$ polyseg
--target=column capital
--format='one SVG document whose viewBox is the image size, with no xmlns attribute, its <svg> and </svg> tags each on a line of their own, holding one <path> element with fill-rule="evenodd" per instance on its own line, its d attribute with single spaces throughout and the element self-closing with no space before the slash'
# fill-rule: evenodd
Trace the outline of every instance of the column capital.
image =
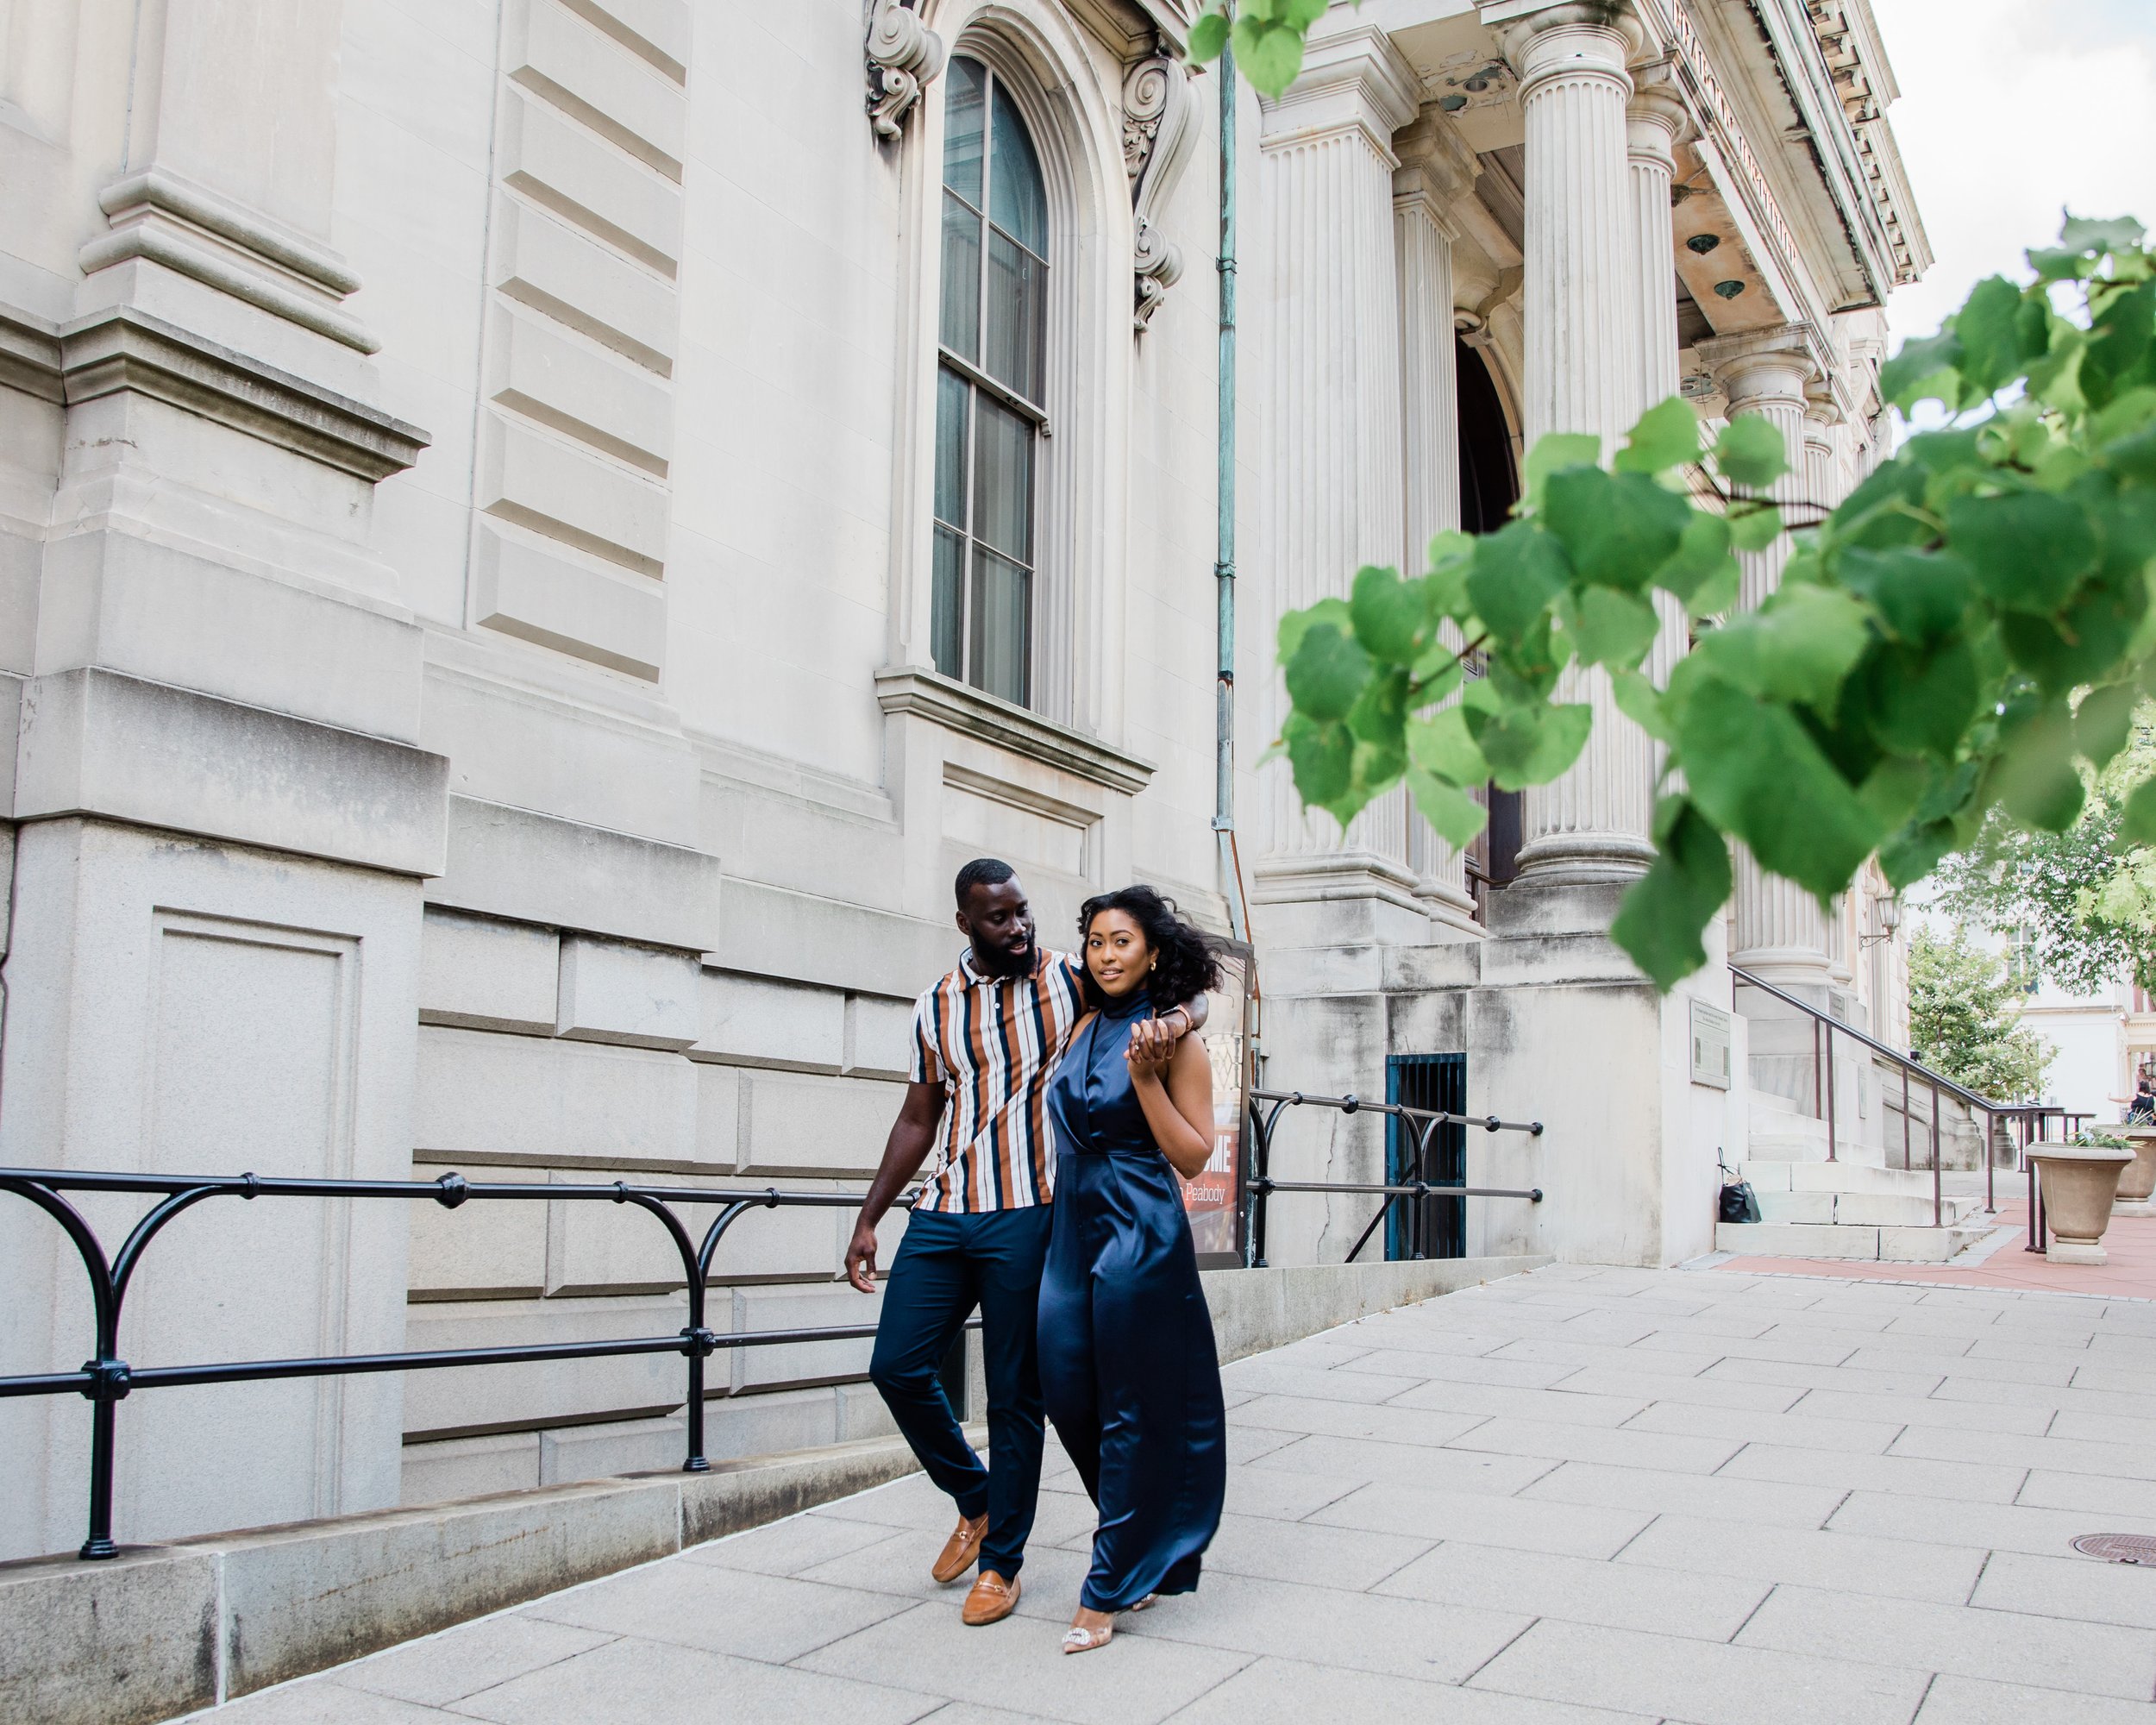
<svg viewBox="0 0 2156 1725">
<path fill-rule="evenodd" d="M 1848 417 L 1833 378 L 1824 375 L 1813 379 L 1805 387 L 1806 413 L 1808 426 L 1815 424 L 1824 430 L 1841 423 Z"/>
<path fill-rule="evenodd" d="M 1643 36 L 1628 0 L 1485 0 L 1478 8 L 1482 22 L 1496 33 L 1506 58 L 1520 78 L 1520 99 L 1525 104 L 1542 86 L 1560 79 L 1598 79 L 1615 85 L 1629 99 L 1633 86 L 1626 67 Z"/>
<path fill-rule="evenodd" d="M 1729 402 L 1732 415 L 1777 405 L 1802 413 L 1806 409 L 1808 386 L 1828 373 L 1816 337 L 1803 325 L 1787 325 L 1714 338 L 1696 343 L 1695 350 Z"/>
<path fill-rule="evenodd" d="M 1675 174 L 1675 146 L 1696 135 L 1697 128 L 1675 75 L 1673 57 L 1666 57 L 1630 68 L 1633 88 L 1627 107 L 1627 135 L 1629 153 L 1633 160 L 1651 162 Z"/>
<path fill-rule="evenodd" d="M 1394 135 L 1417 119 L 1422 96 L 1421 79 L 1384 29 L 1360 26 L 1312 40 L 1297 79 L 1278 98 L 1261 98 L 1261 147 L 1269 151 L 1291 143 L 1360 129 L 1377 152 L 1392 160 Z"/>
<path fill-rule="evenodd" d="M 1394 147 L 1399 164 L 1393 176 L 1395 210 L 1419 207 L 1451 238 L 1457 236 L 1457 226 L 1450 214 L 1454 205 L 1471 191 L 1482 171 L 1480 158 L 1435 104 L 1424 104 L 1414 120 L 1395 136 Z"/>
</svg>

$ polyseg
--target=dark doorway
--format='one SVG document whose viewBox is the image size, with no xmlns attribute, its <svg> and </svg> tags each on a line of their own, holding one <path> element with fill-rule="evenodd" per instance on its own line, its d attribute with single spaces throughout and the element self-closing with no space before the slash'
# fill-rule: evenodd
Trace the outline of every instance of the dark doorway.
<svg viewBox="0 0 2156 1725">
<path fill-rule="evenodd" d="M 1460 1258 L 1465 1256 L 1463 1199 L 1455 1197 L 1395 1200 L 1387 1218 L 1386 1255 L 1389 1260 Z M 1413 1125 L 1397 1117 L 1388 1117 L 1388 1183 L 1398 1184 L 1421 1179 L 1434 1184 L 1465 1184 L 1464 1127 L 1449 1123 L 1437 1126 L 1429 1135 L 1427 1157 L 1420 1155 L 1420 1138 Z M 1387 1072 L 1387 1100 L 1394 1104 L 1457 1114 L 1464 1111 L 1466 1056 L 1463 1053 L 1388 1056 Z"/>
<path fill-rule="evenodd" d="M 1466 531 L 1476 534 L 1495 532 L 1507 523 L 1520 493 L 1511 437 L 1496 387 L 1480 352 L 1456 337 L 1457 436 L 1462 524 Z M 1487 920 L 1487 894 L 1507 886 L 1517 875 L 1521 832 L 1520 793 L 1500 790 L 1494 784 L 1484 787 L 1479 796 L 1489 811 L 1489 826 L 1469 847 L 1467 869 L 1479 913 Z"/>
</svg>

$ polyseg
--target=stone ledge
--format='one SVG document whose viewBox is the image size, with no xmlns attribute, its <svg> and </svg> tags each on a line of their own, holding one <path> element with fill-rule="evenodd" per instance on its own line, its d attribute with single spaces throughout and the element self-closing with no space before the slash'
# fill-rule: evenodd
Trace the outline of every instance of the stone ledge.
<svg viewBox="0 0 2156 1725">
<path fill-rule="evenodd" d="M 116 1561 L 89 1564 L 65 1555 L 0 1564 L 0 1716 L 13 1725 L 150 1725 L 871 1488 L 917 1471 L 904 1440 L 891 1438 L 715 1465 L 709 1474 L 642 1474 L 126 1549 Z M 1246 1357 L 1376 1312 L 1546 1264 L 1542 1256 L 1206 1271 L 1203 1279 L 1223 1362 Z"/>
<path fill-rule="evenodd" d="M 911 714 L 1129 795 L 1138 795 L 1150 782 L 1153 764 L 1111 747 L 1081 732 L 923 667 L 901 667 L 880 671 L 875 679 L 877 699 L 885 714 Z"/>
</svg>

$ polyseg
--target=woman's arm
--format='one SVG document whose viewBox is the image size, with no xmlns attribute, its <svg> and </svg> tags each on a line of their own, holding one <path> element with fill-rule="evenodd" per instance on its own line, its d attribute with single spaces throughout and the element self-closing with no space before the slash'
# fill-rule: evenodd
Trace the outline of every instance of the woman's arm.
<svg viewBox="0 0 2156 1725">
<path fill-rule="evenodd" d="M 1171 1165 L 1185 1179 L 1194 1178 L 1205 1166 L 1212 1155 L 1213 1124 L 1210 1060 L 1201 1042 L 1193 1036 L 1181 1039 L 1164 1060 L 1131 1059 L 1133 1086 L 1156 1142 Z"/>
</svg>

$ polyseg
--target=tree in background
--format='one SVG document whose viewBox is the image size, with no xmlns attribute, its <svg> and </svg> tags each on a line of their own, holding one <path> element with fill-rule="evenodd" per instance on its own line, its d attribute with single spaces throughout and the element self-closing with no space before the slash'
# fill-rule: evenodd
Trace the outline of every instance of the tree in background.
<svg viewBox="0 0 2156 1725">
<path fill-rule="evenodd" d="M 1959 924 L 1943 938 L 1921 927 L 1915 932 L 1909 950 L 1909 1031 L 1921 1059 L 1960 1085 L 1999 1102 L 2033 1100 L 2040 1095 L 2046 1070 L 2056 1050 L 2017 1020 L 2021 996 L 2001 959 L 1973 944 Z"/>
<path fill-rule="evenodd" d="M 1937 874 L 1938 906 L 1954 919 L 2005 937 L 2025 932 L 2036 972 L 2073 993 L 2100 995 L 2123 976 L 2156 990 L 2156 849 L 2131 842 L 2123 831 L 2123 808 L 2133 787 L 2156 770 L 2156 709 L 2144 704 L 2136 715 L 2134 739 L 2103 772 L 2089 772 L 2087 805 L 2075 825 L 2058 833 L 2023 829 L 1994 811 L 1970 850 L 1947 858 Z"/>
</svg>

